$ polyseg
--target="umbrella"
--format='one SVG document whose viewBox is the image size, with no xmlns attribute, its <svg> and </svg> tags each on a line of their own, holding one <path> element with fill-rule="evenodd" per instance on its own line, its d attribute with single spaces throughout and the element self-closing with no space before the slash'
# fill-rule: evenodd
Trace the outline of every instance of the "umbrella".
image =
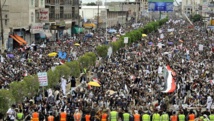
<svg viewBox="0 0 214 121">
<path fill-rule="evenodd" d="M 53 57 L 54 57 L 58 54 L 56 52 L 52 52 L 48 54 L 48 56 Z"/>
<path fill-rule="evenodd" d="M 152 45 L 154 43 L 152 42 L 148 42 L 149 45 Z"/>
<path fill-rule="evenodd" d="M 109 94 L 110 95 L 114 95 L 112 94 L 118 93 L 112 90 L 108 90 L 108 91 L 105 92 Z"/>
<path fill-rule="evenodd" d="M 91 81 L 87 84 L 91 86 L 100 87 L 100 84 L 97 82 Z"/>
<path fill-rule="evenodd" d="M 168 42 L 168 45 L 173 45 L 173 42 Z"/>
<path fill-rule="evenodd" d="M 142 34 L 142 37 L 147 37 L 147 35 L 146 34 Z"/>
<path fill-rule="evenodd" d="M 78 43 L 73 44 L 76 46 L 80 46 L 80 44 Z"/>
<path fill-rule="evenodd" d="M 6 55 L 10 58 L 14 58 L 14 55 L 12 54 L 8 54 Z"/>
</svg>

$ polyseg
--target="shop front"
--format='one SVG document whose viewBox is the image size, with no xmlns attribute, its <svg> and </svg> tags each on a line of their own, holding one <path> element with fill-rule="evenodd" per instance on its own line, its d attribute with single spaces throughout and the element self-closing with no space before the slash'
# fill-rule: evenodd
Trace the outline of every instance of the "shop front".
<svg viewBox="0 0 214 121">
<path fill-rule="evenodd" d="M 41 23 L 36 23 L 32 24 L 30 28 L 32 28 L 30 30 L 31 34 L 35 37 L 31 39 L 33 39 L 32 42 L 33 43 L 37 43 L 35 44 L 39 43 L 39 44 L 46 40 L 46 36 L 43 28 L 43 24 Z"/>
</svg>

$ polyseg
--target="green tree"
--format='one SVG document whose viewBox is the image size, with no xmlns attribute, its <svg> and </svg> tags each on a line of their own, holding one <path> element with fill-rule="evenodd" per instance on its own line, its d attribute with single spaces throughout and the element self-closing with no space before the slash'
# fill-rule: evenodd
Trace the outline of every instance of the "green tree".
<svg viewBox="0 0 214 121">
<path fill-rule="evenodd" d="M 37 75 L 32 75 L 24 77 L 23 81 L 25 82 L 26 86 L 26 91 L 28 92 L 28 96 L 34 96 L 37 92 L 39 88 L 39 84 L 38 77 Z"/>
<path fill-rule="evenodd" d="M 90 57 L 88 56 L 82 55 L 84 56 L 79 57 L 78 62 L 79 60 L 81 69 L 82 70 L 85 68 L 89 68 L 91 63 Z"/>
<path fill-rule="evenodd" d="M 1 89 L 0 92 L 0 113 L 5 114 L 6 114 L 7 110 L 9 109 L 11 105 L 15 103 L 14 99 L 10 91 L 5 89 Z"/>
<path fill-rule="evenodd" d="M 97 46 L 96 49 L 97 54 L 101 57 L 105 58 L 107 56 L 108 48 L 110 46 L 104 45 L 100 45 L 102 46 Z"/>
<path fill-rule="evenodd" d="M 96 6 L 96 3 L 92 2 L 91 3 L 87 3 L 86 6 Z"/>
<path fill-rule="evenodd" d="M 65 76 L 65 78 L 67 78 L 71 75 L 71 71 L 69 67 L 65 65 L 59 65 L 61 66 L 57 66 L 55 72 L 59 74 L 59 77 Z"/>
<path fill-rule="evenodd" d="M 11 94 L 12 94 L 14 98 L 16 103 L 21 103 L 28 94 L 27 89 L 27 85 L 24 81 L 16 82 L 18 81 L 14 82 L 10 84 L 10 88 Z"/>
<path fill-rule="evenodd" d="M 79 62 L 75 60 L 76 61 L 67 62 L 66 65 L 70 68 L 71 74 L 71 76 L 73 76 L 77 78 L 80 74 L 80 66 Z"/>
<path fill-rule="evenodd" d="M 57 71 L 52 71 L 51 69 L 47 72 L 48 78 L 48 87 L 51 88 L 52 88 L 59 84 L 60 77 L 59 73 L 55 72 Z"/>
<path fill-rule="evenodd" d="M 96 57 L 95 53 L 91 52 L 88 52 L 83 55 L 90 57 L 90 65 L 93 66 L 95 65 L 96 61 Z"/>
</svg>

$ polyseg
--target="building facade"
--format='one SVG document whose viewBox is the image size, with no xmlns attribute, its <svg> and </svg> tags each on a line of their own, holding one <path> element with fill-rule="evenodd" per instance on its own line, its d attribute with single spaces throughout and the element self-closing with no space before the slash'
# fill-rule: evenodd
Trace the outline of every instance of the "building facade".
<svg viewBox="0 0 214 121">
<path fill-rule="evenodd" d="M 3 51 L 2 49 L 7 47 L 7 42 L 9 31 L 10 31 L 9 26 L 9 2 L 4 0 L 1 0 L 0 3 L 1 1 L 2 11 L 2 22 L 3 28 L 0 24 L 1 27 L 0 32 L 1 33 L 0 36 L 0 41 L 1 39 L 0 45 L 2 51 Z M 3 37 L 2 36 L 3 33 Z M 2 39 L 3 38 L 3 41 Z"/>
<path fill-rule="evenodd" d="M 80 17 L 79 14 L 79 8 L 80 0 L 17 0 L 5 0 L 1 0 L 2 8 L 2 15 L 3 31 L 3 39 L 0 44 L 2 49 L 2 42 L 4 45 L 4 49 L 11 50 L 18 47 L 23 44 L 19 41 L 20 38 L 28 44 L 35 43 L 40 43 L 46 40 L 55 40 L 65 34 L 66 29 L 71 28 L 72 24 L 79 24 Z M 18 40 L 15 36 L 18 36 Z M 0 38 L 2 38 L 1 35 L 1 33 Z"/>
<path fill-rule="evenodd" d="M 45 24 L 50 27 L 49 28 L 51 32 L 54 36 L 52 36 L 52 40 L 54 40 L 62 37 L 63 35 L 64 34 L 68 32 L 66 31 L 72 27 L 72 25 L 79 24 L 80 17 L 79 14 L 79 7 L 80 1 L 78 0 L 46 0 L 45 3 L 45 8 L 49 9 L 49 22 Z M 68 34 L 70 34 L 69 32 Z"/>
</svg>

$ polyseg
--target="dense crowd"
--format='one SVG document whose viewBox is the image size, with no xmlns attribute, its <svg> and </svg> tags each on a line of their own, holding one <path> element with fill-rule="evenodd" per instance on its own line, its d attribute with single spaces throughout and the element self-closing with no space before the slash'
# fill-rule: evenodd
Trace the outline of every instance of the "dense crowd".
<svg viewBox="0 0 214 121">
<path fill-rule="evenodd" d="M 66 113 L 67 120 L 82 121 L 104 121 L 108 120 L 115 121 L 119 120 L 126 121 L 155 121 L 159 120 L 164 121 L 182 121 L 186 120 L 193 121 L 198 117 L 202 120 L 212 119 L 214 112 L 212 112 L 213 93 L 214 75 L 213 71 L 214 62 L 213 45 L 214 41 L 212 32 L 205 29 L 200 22 L 194 24 L 197 28 L 192 27 L 186 20 L 178 19 L 170 19 L 168 22 L 156 31 L 149 34 L 137 42 L 123 48 L 106 58 L 99 60 L 99 64 L 92 68 L 88 74 L 81 75 L 80 84 L 76 85 L 76 79 L 72 77 L 68 79 L 61 77 L 61 82 L 70 82 L 71 88 L 68 94 L 63 93 L 62 88 L 66 86 L 64 83 L 54 89 L 50 89 L 46 91 L 44 97 L 41 90 L 35 97 L 27 98 L 22 104 L 14 105 L 9 109 L 7 114 L 13 119 L 17 118 L 17 112 L 22 112 L 28 121 L 34 116 L 35 112 L 39 112 L 39 120 L 47 119 L 51 115 L 57 121 L 65 117 L 64 113 Z M 42 56 L 40 60 L 31 55 L 37 53 L 41 56 L 41 54 L 46 55 L 51 52 L 60 49 L 68 52 L 69 57 L 73 57 L 71 53 L 75 52 L 80 55 L 87 51 L 93 51 L 95 45 L 102 41 L 93 41 L 92 39 L 87 41 L 79 47 L 73 46 L 66 46 L 70 43 L 65 42 L 56 44 L 53 46 L 46 45 L 46 49 L 40 48 L 36 51 L 28 51 L 26 55 L 32 59 L 32 61 L 25 61 L 26 66 L 17 66 L 20 64 L 14 64 L 14 69 L 25 70 L 29 73 L 33 73 L 38 69 L 46 71 L 48 66 L 53 66 L 53 62 L 60 61 L 56 58 L 50 58 L 46 56 Z M 162 93 L 166 80 L 163 73 L 168 64 L 177 75 L 173 77 L 176 81 L 176 90 L 172 93 Z M 98 79 L 101 87 L 96 87 L 90 86 L 86 84 L 94 78 Z M 21 56 L 17 56 L 17 59 L 5 59 L 11 63 L 16 63 L 16 61 L 21 59 Z M 29 68 L 28 64 L 35 65 L 33 70 Z M 7 71 L 9 77 L 13 75 L 11 71 Z M 20 71 L 20 76 L 24 73 Z M 125 117 L 127 113 L 129 118 Z M 7 65 L 5 69 L 9 69 Z M 49 61 L 50 59 L 54 61 Z"/>
</svg>

